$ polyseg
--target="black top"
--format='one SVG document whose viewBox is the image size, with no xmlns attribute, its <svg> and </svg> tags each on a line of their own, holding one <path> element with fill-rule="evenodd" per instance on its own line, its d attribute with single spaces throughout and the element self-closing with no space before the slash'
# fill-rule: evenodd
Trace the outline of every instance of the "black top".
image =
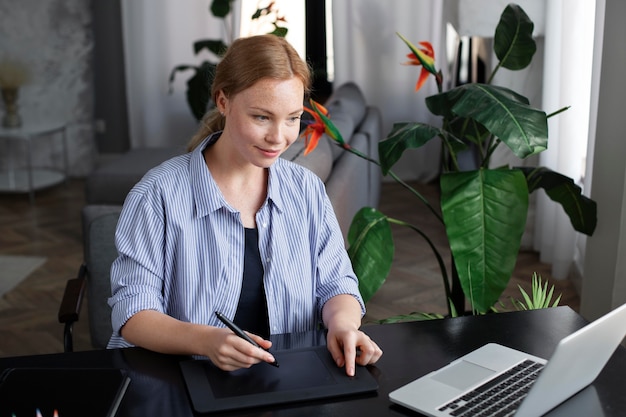
<svg viewBox="0 0 626 417">
<path fill-rule="evenodd" d="M 236 313 L 233 321 L 242 329 L 261 336 L 265 338 L 269 338 L 269 324 L 266 298 L 263 280 L 264 276 L 264 272 L 259 250 L 258 245 L 258 233 L 257 229 L 245 228 L 245 247 L 243 280 L 240 297 Z"/>
</svg>

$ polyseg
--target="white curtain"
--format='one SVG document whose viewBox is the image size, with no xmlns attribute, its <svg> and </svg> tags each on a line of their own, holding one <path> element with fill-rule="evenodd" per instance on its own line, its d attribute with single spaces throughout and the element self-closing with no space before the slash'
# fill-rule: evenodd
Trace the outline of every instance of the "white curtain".
<svg viewBox="0 0 626 417">
<path fill-rule="evenodd" d="M 361 87 L 368 103 L 379 107 L 383 116 L 383 130 L 385 135 L 391 131 L 394 122 L 417 121 L 436 124 L 440 120 L 432 116 L 426 108 L 424 99 L 429 95 L 436 93 L 436 85 L 431 78 L 419 92 L 413 91 L 420 72 L 420 67 L 401 65 L 407 61 L 406 54 L 411 52 L 395 32 L 399 33 L 416 45 L 421 41 L 429 41 L 434 45 L 436 61 L 445 62 L 445 55 L 443 11 L 443 0 L 429 1 L 399 0 L 335 0 L 332 4 L 335 74 L 334 85 L 338 86 L 347 81 L 353 81 Z M 408 151 L 394 168 L 394 172 L 406 179 L 416 179 L 426 181 L 434 178 L 438 172 L 440 147 L 437 141 L 433 141 L 429 145 L 419 150 Z"/>
<path fill-rule="evenodd" d="M 546 25 L 543 90 L 543 109 L 548 113 L 565 106 L 571 106 L 567 111 L 549 120 L 549 143 L 548 150 L 540 154 L 540 164 L 569 177 L 582 187 L 585 174 L 587 141 L 589 128 L 592 59 L 595 10 L 595 1 L 581 0 L 551 0 L 546 3 Z M 567 216 L 559 205 L 555 204 L 541 191 L 537 197 L 534 247 L 540 252 L 542 262 L 552 263 L 552 276 L 558 279 L 567 278 L 574 262 L 581 264 L 584 259 L 585 235 L 575 232 Z M 583 190 L 583 194 L 589 196 L 589 190 Z"/>
<path fill-rule="evenodd" d="M 131 147 L 153 147 L 179 145 L 184 145 L 196 129 L 196 123 L 187 104 L 185 95 L 187 79 L 193 75 L 191 70 L 177 74 L 171 95 L 168 80 L 173 68 L 180 64 L 199 65 L 204 59 L 216 62 L 212 54 L 205 52 L 196 57 L 193 52 L 193 42 L 202 39 L 229 39 L 231 33 L 238 33 L 239 12 L 238 1 L 232 4 L 234 12 L 229 20 L 232 28 L 225 28 L 223 20 L 214 18 L 209 9 L 212 0 L 190 0 L 183 2 L 167 0 L 122 0 L 122 8 L 124 39 L 124 48 Z"/>
</svg>

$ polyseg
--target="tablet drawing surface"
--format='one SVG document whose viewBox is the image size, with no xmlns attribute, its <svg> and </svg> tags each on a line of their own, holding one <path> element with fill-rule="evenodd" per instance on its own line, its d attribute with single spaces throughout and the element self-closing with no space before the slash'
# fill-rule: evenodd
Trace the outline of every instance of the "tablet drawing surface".
<svg viewBox="0 0 626 417">
<path fill-rule="evenodd" d="M 280 364 L 279 369 L 263 362 L 249 368 L 230 372 L 221 371 L 208 360 L 198 359 L 180 362 L 180 366 L 194 410 L 201 413 L 221 411 L 266 405 L 302 401 L 375 391 L 378 386 L 376 381 L 366 368 L 358 367 L 355 377 L 348 377 L 345 373 L 345 369 L 337 367 L 325 346 L 272 352 Z"/>
</svg>

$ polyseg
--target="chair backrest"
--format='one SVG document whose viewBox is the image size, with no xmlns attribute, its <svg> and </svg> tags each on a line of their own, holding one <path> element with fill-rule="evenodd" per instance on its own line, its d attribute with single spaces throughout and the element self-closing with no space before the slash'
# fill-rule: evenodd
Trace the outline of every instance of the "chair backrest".
<svg viewBox="0 0 626 417">
<path fill-rule="evenodd" d="M 96 348 L 106 348 L 108 342 L 112 333 L 111 316 L 111 309 L 108 304 L 108 299 L 111 295 L 110 274 L 111 265 L 118 255 L 115 245 L 115 231 L 122 206 L 87 205 L 83 209 L 82 213 L 85 263 L 87 267 L 87 302 L 89 326 L 92 345 Z"/>
</svg>

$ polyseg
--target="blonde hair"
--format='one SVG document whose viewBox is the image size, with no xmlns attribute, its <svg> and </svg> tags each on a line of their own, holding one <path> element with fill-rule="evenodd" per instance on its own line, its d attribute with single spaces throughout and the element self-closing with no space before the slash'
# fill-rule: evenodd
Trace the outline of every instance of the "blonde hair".
<svg viewBox="0 0 626 417">
<path fill-rule="evenodd" d="M 262 78 L 269 78 L 283 80 L 299 77 L 304 85 L 305 94 L 309 94 L 311 86 L 311 71 L 306 62 L 299 56 L 297 52 L 284 38 L 269 34 L 236 39 L 231 45 L 217 66 L 214 80 L 211 89 L 211 98 L 216 102 L 218 94 L 221 90 L 227 97 L 231 97 L 250 87 Z M 200 126 L 188 144 L 187 149 L 192 152 L 208 135 L 224 128 L 224 117 L 220 114 L 218 109 L 214 108 L 206 113 L 200 122 Z"/>
</svg>

